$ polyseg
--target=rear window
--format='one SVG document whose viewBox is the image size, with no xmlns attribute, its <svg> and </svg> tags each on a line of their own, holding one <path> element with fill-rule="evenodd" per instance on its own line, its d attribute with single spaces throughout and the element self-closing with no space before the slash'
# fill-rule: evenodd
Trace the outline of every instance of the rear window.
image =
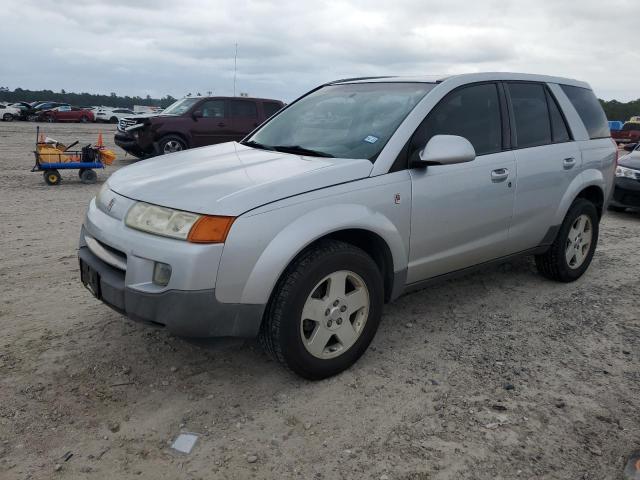
<svg viewBox="0 0 640 480">
<path fill-rule="evenodd" d="M 281 106 L 280 104 L 273 102 L 263 102 L 263 108 L 264 110 L 265 118 L 269 118 L 273 115 L 278 111 L 280 110 Z"/>
<path fill-rule="evenodd" d="M 231 117 L 234 118 L 240 117 L 247 118 L 257 118 L 257 110 L 256 105 L 253 101 L 241 100 L 231 100 L 230 105 Z"/>
<path fill-rule="evenodd" d="M 584 124 L 591 139 L 610 137 L 610 132 L 606 116 L 599 102 L 591 89 L 565 85 L 561 85 L 561 87 L 573 105 Z"/>
</svg>

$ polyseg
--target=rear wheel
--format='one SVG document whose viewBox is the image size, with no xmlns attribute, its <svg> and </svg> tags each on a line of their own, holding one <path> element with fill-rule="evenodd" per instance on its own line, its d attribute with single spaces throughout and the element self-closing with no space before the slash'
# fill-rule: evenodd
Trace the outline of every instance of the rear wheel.
<svg viewBox="0 0 640 480">
<path fill-rule="evenodd" d="M 117 124 L 118 122 L 118 118 L 114 116 L 109 119 L 109 123 L 113 124 Z"/>
<path fill-rule="evenodd" d="M 46 170 L 43 175 L 44 177 L 45 182 L 49 185 L 57 185 L 61 182 L 61 178 L 60 173 L 56 170 Z"/>
<path fill-rule="evenodd" d="M 95 183 L 97 179 L 97 175 L 95 171 L 91 169 L 82 169 L 79 173 L 80 178 L 82 183 L 87 184 L 93 184 Z"/>
<path fill-rule="evenodd" d="M 160 140 L 159 144 L 159 149 L 161 154 L 167 154 L 176 152 L 184 150 L 187 148 L 186 142 L 180 137 L 175 135 L 167 135 Z"/>
<path fill-rule="evenodd" d="M 303 253 L 288 268 L 279 282 L 270 301 L 260 334 L 260 340 L 266 351 L 298 375 L 313 380 L 329 377 L 349 368 L 365 351 L 376 333 L 381 316 L 383 303 L 383 283 L 381 274 L 375 262 L 363 250 L 343 242 L 328 240 Z"/>
<path fill-rule="evenodd" d="M 538 271 L 545 277 L 562 282 L 571 282 L 581 277 L 590 265 L 597 245 L 599 230 L 599 218 L 595 206 L 587 200 L 579 198 L 574 203 L 569 210 L 554 242 L 546 253 L 536 256 L 535 260 Z"/>
</svg>

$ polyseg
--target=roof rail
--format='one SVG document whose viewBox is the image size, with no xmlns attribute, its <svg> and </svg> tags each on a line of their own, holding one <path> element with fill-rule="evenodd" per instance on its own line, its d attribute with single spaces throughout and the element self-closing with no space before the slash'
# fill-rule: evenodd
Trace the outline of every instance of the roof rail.
<svg viewBox="0 0 640 480">
<path fill-rule="evenodd" d="M 390 76 L 370 76 L 366 77 L 357 77 L 340 79 L 328 82 L 323 85 L 330 85 L 332 84 L 348 82 L 364 80 L 371 80 L 387 78 L 393 78 Z"/>
</svg>

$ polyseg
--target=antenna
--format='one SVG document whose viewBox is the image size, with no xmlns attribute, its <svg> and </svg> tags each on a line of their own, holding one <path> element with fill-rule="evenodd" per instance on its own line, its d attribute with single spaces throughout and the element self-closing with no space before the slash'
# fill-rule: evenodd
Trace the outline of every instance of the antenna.
<svg viewBox="0 0 640 480">
<path fill-rule="evenodd" d="M 235 43 L 235 49 L 234 64 L 234 68 L 233 87 L 233 95 L 235 98 L 236 94 L 236 83 L 237 63 L 237 57 L 238 45 L 239 44 Z"/>
</svg>

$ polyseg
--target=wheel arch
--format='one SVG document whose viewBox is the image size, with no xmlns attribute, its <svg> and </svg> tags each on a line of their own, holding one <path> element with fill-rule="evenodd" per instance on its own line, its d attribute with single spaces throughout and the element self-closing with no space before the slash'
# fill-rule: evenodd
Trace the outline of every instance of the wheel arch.
<svg viewBox="0 0 640 480">
<path fill-rule="evenodd" d="M 302 253 L 325 239 L 340 240 L 360 248 L 369 254 L 381 270 L 384 282 L 386 302 L 401 294 L 406 275 L 408 256 L 408 247 L 399 231 L 389 218 L 362 205 L 352 204 L 342 204 L 322 207 L 308 212 L 292 221 L 281 219 L 283 226 L 272 225 L 274 217 L 266 215 L 260 220 L 261 214 L 247 219 L 231 228 L 230 236 L 236 237 L 237 241 L 231 238 L 225 247 L 216 282 L 216 295 L 219 301 L 255 304 L 267 304 L 276 286 L 289 265 Z M 245 239 L 257 231 L 271 237 L 258 247 L 260 251 L 249 251 L 248 246 Z M 246 265 L 246 273 L 240 273 L 242 265 Z M 336 218 L 335 211 L 341 211 L 340 217 Z M 274 231 L 273 237 L 267 234 L 269 230 Z"/>
<path fill-rule="evenodd" d="M 604 211 L 605 203 L 605 188 L 606 182 L 601 171 L 593 169 L 583 171 L 580 175 L 575 177 L 573 181 L 567 189 L 561 201 L 555 217 L 554 225 L 560 225 L 563 221 L 573 202 L 578 198 L 584 198 L 594 203 L 598 212 L 599 218 L 601 218 Z"/>
<path fill-rule="evenodd" d="M 178 137 L 184 141 L 187 148 L 191 148 L 191 143 L 190 138 L 189 138 L 183 133 L 182 133 L 175 131 L 170 131 L 166 132 L 162 132 L 159 136 L 157 141 L 158 145 L 164 138 L 170 136 L 174 136 Z"/>
</svg>

